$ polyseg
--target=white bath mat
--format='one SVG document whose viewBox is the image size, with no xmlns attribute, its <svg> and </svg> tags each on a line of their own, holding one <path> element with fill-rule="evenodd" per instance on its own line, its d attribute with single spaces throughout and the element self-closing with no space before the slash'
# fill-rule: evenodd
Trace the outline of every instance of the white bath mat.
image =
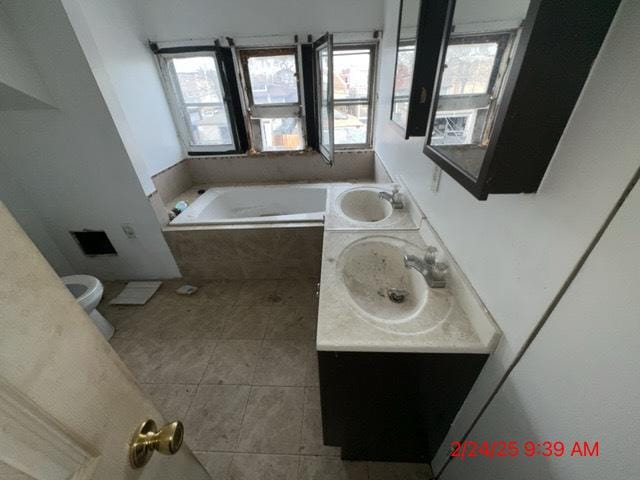
<svg viewBox="0 0 640 480">
<path fill-rule="evenodd" d="M 158 281 L 131 281 L 133 282 L 128 282 L 126 286 L 120 294 L 110 301 L 110 304 L 117 305 L 144 305 L 156 292 L 163 282 Z"/>
</svg>

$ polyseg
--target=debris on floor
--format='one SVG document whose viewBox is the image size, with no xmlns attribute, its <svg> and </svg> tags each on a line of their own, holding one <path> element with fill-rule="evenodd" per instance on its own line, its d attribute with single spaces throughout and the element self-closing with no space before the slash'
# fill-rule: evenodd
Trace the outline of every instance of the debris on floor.
<svg viewBox="0 0 640 480">
<path fill-rule="evenodd" d="M 159 288 L 163 282 L 159 281 L 133 281 L 127 283 L 127 284 L 120 294 L 110 301 L 110 304 L 115 305 L 142 305 L 146 304 Z"/>
<path fill-rule="evenodd" d="M 197 292 L 198 291 L 198 287 L 187 284 L 185 284 L 177 289 L 175 292 L 180 295 L 191 295 Z"/>
</svg>

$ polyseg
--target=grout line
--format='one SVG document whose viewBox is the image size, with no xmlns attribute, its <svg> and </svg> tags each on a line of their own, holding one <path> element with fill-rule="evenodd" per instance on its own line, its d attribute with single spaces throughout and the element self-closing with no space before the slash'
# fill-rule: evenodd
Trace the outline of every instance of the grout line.
<svg viewBox="0 0 640 480">
<path fill-rule="evenodd" d="M 248 404 L 249 404 L 254 387 L 253 386 L 249 386 L 249 391 L 247 397 L 247 399 L 244 406 L 243 413 L 238 432 L 238 436 L 236 444 L 236 450 L 237 450 L 240 444 L 242 431 L 242 427 L 243 427 L 246 416 Z"/>
</svg>

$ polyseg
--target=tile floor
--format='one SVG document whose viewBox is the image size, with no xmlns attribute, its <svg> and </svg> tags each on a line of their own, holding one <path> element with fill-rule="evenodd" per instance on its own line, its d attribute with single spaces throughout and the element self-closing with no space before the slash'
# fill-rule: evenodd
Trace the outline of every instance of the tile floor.
<svg viewBox="0 0 640 480">
<path fill-rule="evenodd" d="M 319 385 L 314 339 L 317 319 L 316 281 L 310 280 L 215 281 L 206 283 L 193 283 L 201 289 L 191 297 L 179 296 L 173 292 L 185 281 L 167 281 L 145 306 L 111 306 L 107 304 L 124 286 L 124 282 L 106 282 L 103 302 L 98 308 L 117 328 L 111 343 L 168 421 L 180 419 L 185 423 L 186 442 L 215 479 L 241 479 L 414 480 L 431 478 L 427 465 L 340 461 L 339 448 L 322 445 Z"/>
</svg>

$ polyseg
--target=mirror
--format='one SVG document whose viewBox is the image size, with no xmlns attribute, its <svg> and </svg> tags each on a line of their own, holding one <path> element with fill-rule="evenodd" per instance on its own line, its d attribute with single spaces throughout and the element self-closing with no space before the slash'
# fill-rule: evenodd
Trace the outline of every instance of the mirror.
<svg viewBox="0 0 640 480">
<path fill-rule="evenodd" d="M 506 83 L 514 57 L 513 52 L 520 36 L 521 26 L 529 7 L 529 0 L 456 0 L 452 23 L 439 76 L 438 94 L 434 102 L 435 114 L 431 119 L 429 136 L 427 144 L 438 154 L 445 158 L 472 179 L 477 181 L 484 163 Z"/>
<path fill-rule="evenodd" d="M 535 193 L 538 189 L 621 0 L 561 0 L 423 0 L 420 19 L 424 18 L 422 10 L 445 1 L 449 7 L 444 21 L 434 69 L 433 89 L 429 99 L 428 122 L 423 152 L 452 178 L 479 200 L 486 200 L 489 194 Z M 414 78 L 421 68 L 419 47 L 416 52 Z M 419 23 L 418 46 L 423 25 L 422 19 Z M 409 123 L 413 104 L 412 96 L 409 103 Z"/>
<path fill-rule="evenodd" d="M 396 54 L 396 59 L 391 119 L 404 130 L 407 125 L 409 102 L 414 68 L 416 44 L 420 4 L 420 0 L 401 0 L 398 28 L 398 34 Z"/>
<path fill-rule="evenodd" d="M 391 121 L 402 129 L 406 138 L 413 136 L 425 136 L 429 115 L 429 107 L 433 94 L 439 66 L 440 47 L 447 27 L 449 24 L 454 0 L 400 0 L 394 85 L 392 96 Z"/>
</svg>

